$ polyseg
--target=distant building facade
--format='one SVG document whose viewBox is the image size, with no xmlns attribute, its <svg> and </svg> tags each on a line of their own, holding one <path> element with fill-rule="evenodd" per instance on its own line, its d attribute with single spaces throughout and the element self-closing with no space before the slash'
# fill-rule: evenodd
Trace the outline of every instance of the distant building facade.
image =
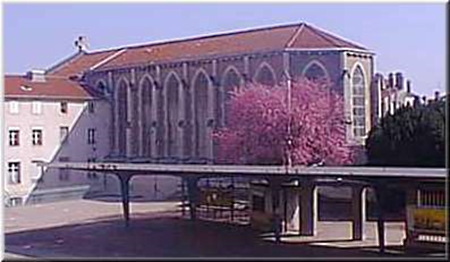
<svg viewBox="0 0 450 262">
<path fill-rule="evenodd" d="M 413 106 L 421 102 L 419 96 L 412 92 L 412 87 L 411 80 L 405 78 L 402 72 L 390 72 L 387 77 L 384 76 L 380 73 L 376 73 L 371 84 L 372 94 L 372 113 L 371 117 L 374 124 L 380 119 L 387 114 L 394 114 L 395 110 L 403 106 Z"/>
<path fill-rule="evenodd" d="M 94 158 L 98 161 L 116 161 L 170 163 L 214 163 L 215 148 L 212 138 L 213 130 L 226 125 L 227 111 L 225 104 L 233 88 L 250 83 L 273 85 L 302 76 L 312 79 L 324 77 L 331 81 L 336 92 L 343 96 L 345 116 L 347 124 L 346 135 L 349 144 L 358 147 L 362 146 L 372 123 L 376 108 L 372 106 L 373 97 L 374 53 L 366 48 L 304 23 L 278 26 L 180 40 L 124 47 L 101 51 L 87 52 L 82 40 L 78 41 L 79 52 L 45 71 L 45 77 L 65 80 L 77 85 L 89 94 L 95 94 L 96 101 L 105 105 L 102 110 L 87 122 L 86 126 L 79 127 L 71 119 L 65 121 L 82 129 L 85 135 L 87 127 L 95 124 L 99 147 L 92 156 L 92 145 L 86 145 L 86 137 L 80 138 L 80 148 L 73 151 L 74 156 L 62 159 L 72 161 L 87 161 Z M 164 191 L 175 193 L 177 180 L 166 180 Z M 138 179 L 132 182 L 135 190 L 148 191 L 149 186 Z M 80 111 L 92 97 L 84 97 L 76 108 Z M 44 161 L 62 161 L 46 151 Z M 53 118 L 52 133 L 60 127 L 59 118 Z M 8 127 L 22 120 L 11 117 Z M 11 152 L 10 159 L 27 153 L 15 153 Z M 52 141 L 52 147 L 57 149 L 60 144 Z M 53 89 L 64 88 L 54 84 Z M 57 98 L 56 105 L 63 100 Z"/>
</svg>

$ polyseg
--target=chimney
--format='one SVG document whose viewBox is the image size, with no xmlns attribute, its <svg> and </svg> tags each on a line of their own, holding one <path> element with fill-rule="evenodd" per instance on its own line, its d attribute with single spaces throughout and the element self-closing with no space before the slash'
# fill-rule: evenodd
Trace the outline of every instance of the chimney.
<svg viewBox="0 0 450 262">
<path fill-rule="evenodd" d="M 375 76 L 377 88 L 380 90 L 384 90 L 385 86 L 384 85 L 384 81 L 385 83 L 383 75 L 379 73 L 378 72 Z"/>
<path fill-rule="evenodd" d="M 43 70 L 32 70 L 28 72 L 27 73 L 27 78 L 30 79 L 31 82 L 45 82 L 46 80 L 45 75 L 45 71 Z"/>
<path fill-rule="evenodd" d="M 396 86 L 398 90 L 403 90 L 404 86 L 404 81 L 403 74 L 401 72 L 397 72 L 395 75 L 395 80 Z"/>
<path fill-rule="evenodd" d="M 393 73 L 389 73 L 388 78 L 388 84 L 389 88 L 394 88 L 395 86 L 395 82 L 394 75 Z"/>
<path fill-rule="evenodd" d="M 439 91 L 435 91 L 434 95 L 435 93 L 435 101 L 438 101 L 440 96 L 440 92 Z"/>
<path fill-rule="evenodd" d="M 420 100 L 419 96 L 415 96 L 414 99 L 413 105 L 416 106 L 420 105 Z"/>
<path fill-rule="evenodd" d="M 407 93 L 411 93 L 411 80 L 407 80 L 406 83 L 406 87 Z"/>
</svg>

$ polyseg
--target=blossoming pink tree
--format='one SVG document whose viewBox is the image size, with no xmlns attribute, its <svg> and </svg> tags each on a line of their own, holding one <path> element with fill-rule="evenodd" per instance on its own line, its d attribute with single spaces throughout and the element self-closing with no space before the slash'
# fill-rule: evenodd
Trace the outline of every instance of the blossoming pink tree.
<svg viewBox="0 0 450 262">
<path fill-rule="evenodd" d="M 243 87 L 234 92 L 227 105 L 228 122 L 226 127 L 214 131 L 214 138 L 217 145 L 217 158 L 219 163 L 246 164 L 286 164 L 289 157 L 292 164 L 297 165 L 309 165 L 322 162 L 326 165 L 340 165 L 353 163 L 353 150 L 346 145 L 343 100 L 341 96 L 331 89 L 331 85 L 323 81 L 311 81 L 302 78 L 291 82 L 291 111 L 288 107 L 288 88 L 286 83 L 272 87 L 256 84 Z M 288 132 L 288 123 L 291 127 Z"/>
</svg>

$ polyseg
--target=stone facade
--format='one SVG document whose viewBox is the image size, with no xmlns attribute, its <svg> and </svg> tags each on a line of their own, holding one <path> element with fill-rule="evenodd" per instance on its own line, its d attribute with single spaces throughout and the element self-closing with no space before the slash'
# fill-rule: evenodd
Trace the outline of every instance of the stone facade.
<svg viewBox="0 0 450 262">
<path fill-rule="evenodd" d="M 291 78 L 305 76 L 312 67 L 320 68 L 325 76 L 332 81 L 334 89 L 345 96 L 346 118 L 352 121 L 352 74 L 358 66 L 364 74 L 365 116 L 365 131 L 371 126 L 370 113 L 370 86 L 373 70 L 373 54 L 354 51 L 325 50 L 323 51 L 275 51 L 264 53 L 253 53 L 219 57 L 212 59 L 193 59 L 188 61 L 135 66 L 126 68 L 102 70 L 95 70 L 85 75 L 85 81 L 98 90 L 105 88 L 111 92 L 106 95 L 112 105 L 113 124 L 112 129 L 111 157 L 128 158 L 144 158 L 156 160 L 171 159 L 214 162 L 212 135 L 213 128 L 225 125 L 226 113 L 224 104 L 226 95 L 234 85 L 255 82 L 266 84 L 276 84 Z M 352 125 L 348 125 L 349 143 L 361 144 L 365 135 L 356 136 L 352 131 Z"/>
</svg>

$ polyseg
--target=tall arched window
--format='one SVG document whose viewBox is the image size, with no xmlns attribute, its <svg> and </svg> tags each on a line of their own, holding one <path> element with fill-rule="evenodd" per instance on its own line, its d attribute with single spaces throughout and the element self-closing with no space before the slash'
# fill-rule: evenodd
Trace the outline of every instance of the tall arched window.
<svg viewBox="0 0 450 262">
<path fill-rule="evenodd" d="M 142 147 L 142 151 L 143 155 L 148 157 L 151 156 L 151 138 L 152 132 L 151 128 L 152 118 L 152 107 L 153 85 L 151 80 L 149 77 L 145 77 L 142 81 L 140 87 L 141 111 L 141 125 Z"/>
<path fill-rule="evenodd" d="M 171 74 L 167 80 L 165 87 L 167 91 L 167 122 L 166 127 L 167 125 L 168 141 L 168 155 L 169 157 L 173 156 L 177 156 L 178 142 L 178 132 L 179 110 L 179 89 L 181 84 L 175 75 L 176 74 Z"/>
<path fill-rule="evenodd" d="M 218 102 L 215 104 L 217 105 L 216 112 L 216 117 L 217 121 L 224 121 L 225 126 L 228 122 L 228 114 L 229 110 L 228 103 L 231 97 L 232 92 L 236 89 L 241 85 L 241 79 L 238 73 L 235 69 L 231 67 L 230 69 L 226 71 L 223 77 L 221 93 L 220 91 L 217 99 Z"/>
<path fill-rule="evenodd" d="M 321 79 L 328 79 L 328 75 L 325 69 L 319 62 L 314 61 L 312 62 L 306 66 L 304 72 L 303 71 L 303 76 L 312 81 L 315 81 Z"/>
<path fill-rule="evenodd" d="M 195 141 L 194 154 L 197 157 L 207 157 L 207 129 L 208 113 L 208 109 L 210 101 L 208 101 L 208 92 L 209 82 L 205 73 L 202 72 L 197 75 L 193 86 L 195 99 L 194 108 L 194 123 L 195 127 L 194 140 Z"/>
<path fill-rule="evenodd" d="M 353 72 L 352 77 L 352 109 L 353 131 L 353 135 L 356 137 L 362 137 L 366 135 L 366 123 L 365 118 L 366 114 L 365 97 L 366 83 L 364 74 L 362 68 L 358 65 Z"/>
<path fill-rule="evenodd" d="M 128 99 L 129 95 L 129 88 L 127 83 L 125 80 L 121 80 L 118 85 L 116 104 L 117 106 L 117 115 L 118 137 L 118 149 L 120 155 L 126 155 L 127 141 L 126 137 L 127 129 L 129 122 L 128 114 L 129 108 L 129 103 Z"/>
<path fill-rule="evenodd" d="M 276 82 L 275 77 L 275 75 L 273 71 L 267 64 L 263 64 L 259 69 L 256 74 L 255 81 L 260 84 L 270 86 L 274 86 Z"/>
</svg>

